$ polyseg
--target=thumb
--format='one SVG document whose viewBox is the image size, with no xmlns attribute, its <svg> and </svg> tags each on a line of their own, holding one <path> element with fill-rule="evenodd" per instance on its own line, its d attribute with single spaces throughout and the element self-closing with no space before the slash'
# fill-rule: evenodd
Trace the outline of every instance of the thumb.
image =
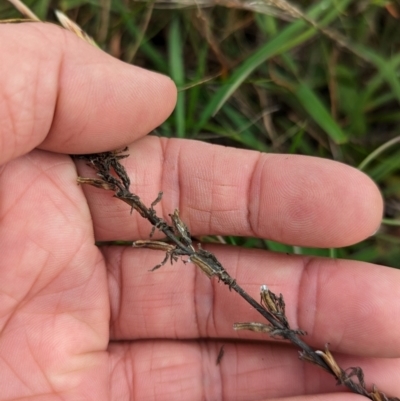
<svg viewBox="0 0 400 401">
<path fill-rule="evenodd" d="M 82 153 L 99 152 L 121 147 L 146 134 L 164 121 L 174 108 L 176 99 L 176 89 L 174 83 L 167 77 L 127 64 L 115 59 L 69 32 L 54 25 L 41 23 L 0 24 L 0 54 L 6 54 L 0 65 L 0 160 L 0 164 L 27 152 L 36 147 L 56 152 L 67 153 Z"/>
</svg>

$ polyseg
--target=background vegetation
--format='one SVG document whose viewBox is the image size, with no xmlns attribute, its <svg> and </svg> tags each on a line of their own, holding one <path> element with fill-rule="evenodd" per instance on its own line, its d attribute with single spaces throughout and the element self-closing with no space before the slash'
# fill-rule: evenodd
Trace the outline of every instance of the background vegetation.
<svg viewBox="0 0 400 401">
<path fill-rule="evenodd" d="M 375 236 L 355 246 L 333 250 L 300 248 L 265 240 L 231 237 L 219 240 L 251 247 L 263 247 L 276 251 L 350 258 L 400 267 L 400 112 L 400 4 L 377 0 L 332 0 L 287 2 L 282 0 L 178 0 L 174 1 L 92 0 L 26 0 L 26 4 L 43 20 L 56 21 L 54 10 L 61 10 L 80 25 L 105 51 L 122 60 L 170 75 L 180 89 L 177 107 L 168 121 L 156 130 L 155 134 L 170 137 L 189 138 L 267 152 L 294 153 L 334 159 L 362 169 L 378 184 L 385 198 L 386 209 L 382 227 Z M 21 17 L 11 4 L 2 0 L 0 4 L 0 19 Z"/>
</svg>

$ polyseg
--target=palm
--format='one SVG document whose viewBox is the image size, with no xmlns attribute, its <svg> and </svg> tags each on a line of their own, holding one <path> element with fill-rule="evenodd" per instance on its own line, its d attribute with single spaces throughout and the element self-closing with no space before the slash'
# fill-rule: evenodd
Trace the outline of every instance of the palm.
<svg viewBox="0 0 400 401">
<path fill-rule="evenodd" d="M 0 184 L 2 218 L 0 252 L 2 256 L 0 279 L 2 334 L 0 338 L 0 387 L 2 391 L 2 399 L 17 399 L 25 397 L 40 400 L 60 399 L 60 394 L 67 400 L 75 400 L 79 394 L 84 399 L 97 394 L 93 399 L 107 400 L 107 351 L 109 324 L 109 306 L 105 264 L 100 252 L 94 245 L 94 237 L 88 207 L 80 188 L 75 183 L 76 171 L 69 157 L 35 151 L 4 166 L 1 173 Z"/>
</svg>

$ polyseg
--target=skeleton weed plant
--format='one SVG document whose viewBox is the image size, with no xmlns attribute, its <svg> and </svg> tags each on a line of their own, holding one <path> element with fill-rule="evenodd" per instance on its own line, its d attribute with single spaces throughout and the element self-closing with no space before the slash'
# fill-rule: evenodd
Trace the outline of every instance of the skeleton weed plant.
<svg viewBox="0 0 400 401">
<path fill-rule="evenodd" d="M 176 262 L 179 258 L 186 257 L 185 263 L 191 262 L 211 279 L 215 277 L 241 296 L 259 313 L 266 319 L 267 323 L 248 322 L 234 323 L 233 330 L 247 330 L 264 333 L 276 338 L 289 341 L 300 349 L 299 358 L 320 367 L 335 377 L 338 384 L 346 386 L 353 392 L 364 396 L 374 401 L 400 401 L 398 397 L 388 397 L 374 386 L 371 391 L 366 388 L 363 371 L 360 367 L 354 367 L 344 370 L 337 363 L 326 345 L 324 351 L 314 350 L 299 337 L 307 334 L 303 330 L 291 328 L 285 313 L 285 304 L 282 294 L 278 296 L 269 290 L 266 284 L 260 286 L 260 303 L 251 297 L 224 268 L 213 253 L 203 249 L 200 244 L 194 245 L 187 226 L 180 218 L 178 208 L 170 216 L 172 223 L 168 223 L 157 215 L 154 207 L 162 198 L 162 191 L 148 208 L 143 204 L 139 196 L 129 191 L 130 180 L 120 160 L 129 156 L 124 150 L 85 155 L 73 156 L 85 160 L 87 164 L 95 170 L 97 178 L 77 178 L 78 183 L 90 185 L 114 192 L 114 196 L 129 205 L 152 224 L 152 229 L 149 240 L 138 240 L 133 243 L 133 247 L 143 247 L 158 250 L 165 252 L 165 256 L 162 262 L 150 270 L 157 270 L 168 262 Z M 167 241 L 156 241 L 151 238 L 156 229 L 166 235 Z"/>
</svg>

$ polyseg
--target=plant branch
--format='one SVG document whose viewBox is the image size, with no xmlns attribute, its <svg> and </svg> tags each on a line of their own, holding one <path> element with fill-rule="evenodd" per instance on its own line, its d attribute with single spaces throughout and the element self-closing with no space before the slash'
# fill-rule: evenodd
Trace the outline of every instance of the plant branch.
<svg viewBox="0 0 400 401">
<path fill-rule="evenodd" d="M 260 291 L 261 302 L 258 302 L 239 286 L 212 253 L 203 249 L 200 244 L 195 248 L 189 231 L 185 223 L 181 220 L 177 208 L 171 216 L 171 225 L 157 215 L 154 206 L 162 199 L 161 191 L 148 209 L 142 202 L 139 196 L 130 192 L 130 179 L 120 160 L 129 156 L 121 151 L 107 152 L 89 155 L 74 156 L 74 158 L 82 159 L 96 171 L 97 178 L 86 178 L 78 177 L 77 181 L 81 184 L 87 184 L 107 190 L 113 191 L 115 197 L 125 202 L 153 225 L 150 239 L 156 229 L 162 232 L 170 242 L 143 240 L 133 242 L 133 247 L 143 247 L 165 251 L 165 259 L 151 270 L 155 271 L 169 261 L 173 263 L 183 256 L 188 256 L 187 262 L 193 263 L 199 268 L 210 278 L 215 277 L 237 293 L 267 320 L 268 324 L 252 322 L 236 323 L 232 327 L 236 330 L 248 330 L 267 333 L 272 337 L 277 337 L 289 341 L 301 349 L 300 358 L 305 361 L 310 362 L 322 368 L 334 376 L 339 384 L 345 385 L 353 392 L 364 396 L 374 401 L 400 401 L 397 397 L 388 397 L 373 387 L 372 391 L 367 390 L 362 369 L 358 367 L 354 367 L 344 370 L 338 365 L 327 346 L 324 351 L 314 350 L 302 340 L 298 336 L 307 334 L 303 331 L 291 328 L 285 314 L 285 304 L 282 294 L 278 296 L 271 292 L 266 285 L 262 285 Z"/>
</svg>

